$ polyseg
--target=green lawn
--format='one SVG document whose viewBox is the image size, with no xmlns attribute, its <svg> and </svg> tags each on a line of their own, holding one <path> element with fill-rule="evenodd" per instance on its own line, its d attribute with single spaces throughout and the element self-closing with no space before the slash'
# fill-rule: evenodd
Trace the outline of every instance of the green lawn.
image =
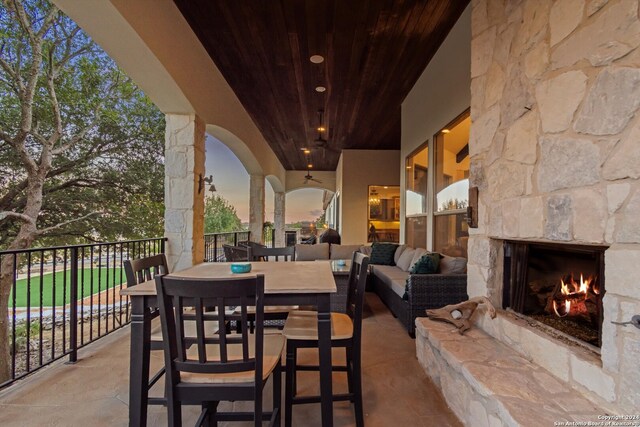
<svg viewBox="0 0 640 427">
<path fill-rule="evenodd" d="M 70 271 L 66 270 L 66 289 L 63 289 L 65 272 L 61 271 L 54 273 L 45 273 L 41 278 L 39 274 L 32 274 L 30 281 L 30 305 L 32 308 L 40 306 L 40 295 L 42 292 L 42 306 L 49 307 L 54 305 L 59 306 L 70 302 Z M 98 268 L 79 270 L 78 275 L 78 296 L 86 297 L 101 291 L 126 283 L 126 279 L 124 273 L 121 268 L 102 268 L 99 273 Z M 19 279 L 16 284 L 16 307 L 27 307 L 27 279 Z M 11 295 L 9 301 L 9 306 L 13 308 L 13 295 Z M 54 280 L 55 282 L 55 299 L 54 296 Z M 84 287 L 81 286 L 81 282 L 84 282 Z M 91 289 L 91 283 L 93 279 L 93 286 Z"/>
</svg>

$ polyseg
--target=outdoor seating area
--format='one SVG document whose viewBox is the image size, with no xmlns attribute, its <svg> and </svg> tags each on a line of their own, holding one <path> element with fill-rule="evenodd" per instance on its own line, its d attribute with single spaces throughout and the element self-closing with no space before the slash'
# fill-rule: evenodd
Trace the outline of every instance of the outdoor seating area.
<svg viewBox="0 0 640 427">
<path fill-rule="evenodd" d="M 94 425 L 124 426 L 128 424 L 130 332 L 128 328 L 114 333 L 79 352 L 78 362 L 72 366 L 61 361 L 11 388 L 0 391 L 0 425 L 7 426 L 44 425 L 54 424 L 71 426 Z M 410 425 L 437 425 L 445 427 L 460 425 L 416 360 L 413 342 L 398 323 L 374 294 L 367 293 L 363 317 L 362 348 L 363 402 L 366 426 L 381 427 L 395 424 Z M 293 412 L 293 425 L 320 425 L 320 412 L 317 405 L 297 405 Z M 334 426 L 352 426 L 355 422 L 353 407 L 347 402 L 335 402 L 334 407 Z M 305 393 L 318 393 L 318 373 L 302 372 L 297 380 L 298 390 Z M 154 405 L 149 407 L 147 425 L 167 425 L 167 411 L 165 407 Z M 185 406 L 183 410 L 183 425 L 194 425 L 201 411 L 201 406 Z M 298 359 L 298 363 L 317 364 L 317 351 L 301 350 Z M 153 351 L 150 358 L 150 370 L 155 371 L 164 365 L 162 353 Z M 338 393 L 348 390 L 345 375 L 337 375 L 334 380 L 334 390 Z M 252 404 L 239 402 L 234 404 L 225 403 L 220 405 L 221 411 L 230 409 L 251 410 Z M 272 403 L 271 386 L 266 384 L 264 406 L 270 408 Z M 154 395 L 161 395 L 165 384 L 162 378 L 150 392 Z M 336 363 L 344 363 L 343 355 L 335 352 Z M 248 421 L 231 425 L 254 425 Z M 376 348 L 375 353 L 366 350 Z"/>
<path fill-rule="evenodd" d="M 0 393 L 0 426 L 323 426 L 417 426 L 522 427 L 640 425 L 640 85 L 640 0 L 253 0 L 0 0 Z"/>
</svg>

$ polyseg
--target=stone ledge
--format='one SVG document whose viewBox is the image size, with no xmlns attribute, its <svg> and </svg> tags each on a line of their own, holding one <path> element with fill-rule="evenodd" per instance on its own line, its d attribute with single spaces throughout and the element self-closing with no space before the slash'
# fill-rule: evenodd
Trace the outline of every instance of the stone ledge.
<svg viewBox="0 0 640 427">
<path fill-rule="evenodd" d="M 557 379 L 544 369 L 530 362 L 505 345 L 478 329 L 472 329 L 462 336 L 452 331 L 452 325 L 420 317 L 416 322 L 416 334 L 417 356 L 425 371 L 442 390 L 449 405 L 465 425 L 482 426 L 527 426 L 552 425 L 558 421 L 593 421 L 608 411 L 596 406 L 569 385 Z"/>
</svg>

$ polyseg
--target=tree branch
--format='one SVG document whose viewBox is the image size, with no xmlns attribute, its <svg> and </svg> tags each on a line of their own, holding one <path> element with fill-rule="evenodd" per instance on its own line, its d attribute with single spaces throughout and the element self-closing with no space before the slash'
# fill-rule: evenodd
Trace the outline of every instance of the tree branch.
<svg viewBox="0 0 640 427">
<path fill-rule="evenodd" d="M 56 6 L 50 3 L 51 7 L 47 14 L 43 22 L 42 26 L 36 35 L 37 37 L 42 39 L 46 33 L 53 24 L 58 14 L 59 10 Z"/>
<path fill-rule="evenodd" d="M 12 137 L 7 133 L 1 130 L 0 131 L 0 139 L 1 139 L 12 145 L 15 145 L 15 143 Z"/>
<path fill-rule="evenodd" d="M 14 12 L 15 12 L 18 19 L 19 24 L 29 37 L 29 39 L 33 41 L 35 37 L 35 35 L 31 26 L 22 2 L 22 0 L 13 0 L 12 4 Z"/>
<path fill-rule="evenodd" d="M 63 131 L 63 127 L 60 106 L 55 87 L 55 79 L 56 71 L 53 64 L 53 49 L 49 52 L 50 60 L 49 71 L 47 74 L 47 89 L 51 99 L 51 106 L 53 111 L 54 125 L 55 130 L 48 139 L 47 144 L 51 149 L 61 136 Z"/>
<path fill-rule="evenodd" d="M 71 220 L 65 221 L 56 225 L 42 229 L 36 231 L 35 234 L 38 236 L 42 236 L 42 235 L 54 230 L 61 228 L 72 223 L 80 221 L 97 214 L 101 213 L 103 212 L 100 212 L 96 211 Z"/>
<path fill-rule="evenodd" d="M 0 67 L 11 77 L 13 81 L 20 83 L 21 79 L 19 78 L 18 74 L 10 64 L 3 58 L 4 48 L 4 42 L 0 48 Z"/>
<path fill-rule="evenodd" d="M 8 218 L 14 218 L 26 223 L 35 224 L 35 223 L 34 219 L 27 215 L 16 212 L 10 211 L 1 211 L 0 214 L 0 221 L 2 221 Z"/>
</svg>

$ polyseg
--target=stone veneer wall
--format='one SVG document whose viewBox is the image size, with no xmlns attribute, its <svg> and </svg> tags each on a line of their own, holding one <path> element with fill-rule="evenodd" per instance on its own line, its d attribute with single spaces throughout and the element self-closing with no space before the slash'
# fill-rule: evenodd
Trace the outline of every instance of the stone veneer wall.
<svg viewBox="0 0 640 427">
<path fill-rule="evenodd" d="M 612 407 L 630 411 L 640 407 L 640 329 L 612 325 L 610 321 L 628 321 L 632 314 L 640 313 L 640 80 L 640 25 L 637 0 L 472 0 L 471 127 L 471 184 L 480 187 L 479 228 L 470 230 L 468 275 L 470 296 L 487 295 L 500 307 L 502 282 L 501 239 L 516 239 L 569 243 L 610 245 L 605 254 L 605 288 L 602 360 L 589 361 L 578 357 L 554 357 L 552 341 L 539 341 L 549 352 L 526 352 L 523 332 L 515 332 L 507 339 L 494 329 L 514 328 L 508 316 L 503 314 L 494 326 L 480 325 L 544 367 L 545 357 L 560 365 L 555 368 L 557 375 L 587 394 L 593 393 Z M 506 322 L 512 326 L 496 327 Z"/>
<path fill-rule="evenodd" d="M 166 249 L 170 271 L 178 271 L 202 262 L 204 258 L 204 190 L 198 193 L 200 176 L 205 174 L 205 124 L 197 115 L 166 114 L 165 141 L 165 235 L 168 239 Z"/>
</svg>

